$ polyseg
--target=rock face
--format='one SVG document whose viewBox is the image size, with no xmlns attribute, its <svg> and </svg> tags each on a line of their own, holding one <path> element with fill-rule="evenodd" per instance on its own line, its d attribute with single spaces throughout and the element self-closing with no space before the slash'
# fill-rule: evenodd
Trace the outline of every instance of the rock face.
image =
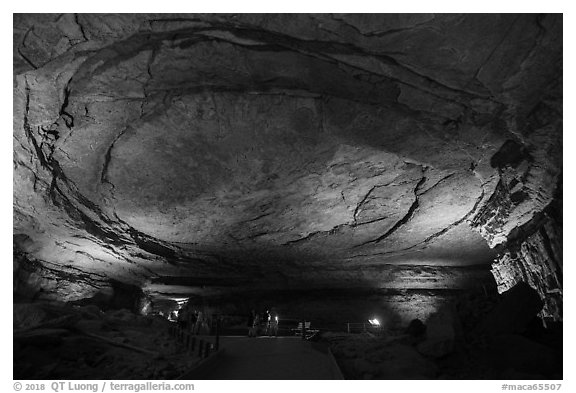
<svg viewBox="0 0 576 393">
<path fill-rule="evenodd" d="M 511 244 L 494 265 L 492 271 L 498 285 L 498 291 L 502 293 L 508 290 L 518 283 L 522 282 L 527 283 L 533 288 L 544 301 L 542 316 L 551 318 L 556 321 L 562 321 L 562 294 L 563 290 L 562 281 L 563 274 L 562 255 L 562 233 L 561 214 L 559 217 L 554 210 L 555 204 L 552 204 L 531 223 L 534 225 L 523 228 L 522 240 Z"/>
<path fill-rule="evenodd" d="M 249 287 L 265 289 L 323 287 L 417 288 L 454 289 L 489 283 L 488 266 L 499 252 L 500 256 L 494 271 L 501 289 L 513 281 L 526 280 L 544 296 L 561 280 L 561 256 L 554 251 L 555 265 L 542 253 L 551 251 L 540 243 L 545 234 L 527 234 L 518 230 L 534 223 L 556 197 L 562 169 L 562 15 L 358 15 L 322 14 L 114 15 L 14 15 L 14 243 L 23 258 L 14 263 L 18 287 L 43 292 L 37 296 L 73 300 L 92 297 L 113 280 L 152 289 L 157 294 L 182 291 L 188 294 L 212 288 Z M 508 249 L 508 244 L 522 244 L 520 253 Z M 520 274 L 522 266 L 539 273 Z"/>
</svg>

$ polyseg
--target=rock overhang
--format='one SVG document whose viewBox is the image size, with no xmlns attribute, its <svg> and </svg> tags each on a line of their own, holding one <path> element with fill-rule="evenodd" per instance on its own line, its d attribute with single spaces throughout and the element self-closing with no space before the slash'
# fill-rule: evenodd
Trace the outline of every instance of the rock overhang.
<svg viewBox="0 0 576 393">
<path fill-rule="evenodd" d="M 55 215 L 42 218 L 28 213 L 37 226 L 57 229 L 49 234 L 18 218 L 15 227 L 41 246 L 35 257 L 52 264 L 141 283 L 155 277 L 185 276 L 242 280 L 252 277 L 270 277 L 270 282 L 321 286 L 332 277 L 343 286 L 354 286 L 360 277 L 384 287 L 391 282 L 378 277 L 395 265 L 461 266 L 491 263 L 495 254 L 470 224 L 491 199 L 502 176 L 492 157 L 514 136 L 502 127 L 503 113 L 523 101 L 500 93 L 498 78 L 517 76 L 519 59 L 532 53 L 527 46 L 514 46 L 517 26 L 532 26 L 529 16 L 445 16 L 381 17 L 382 30 L 364 32 L 378 17 L 329 16 L 291 16 L 301 27 L 281 22 L 281 32 L 265 18 L 256 23 L 225 16 L 177 17 L 137 16 L 106 20 L 110 30 L 105 35 L 97 23 L 103 16 L 82 15 L 74 21 L 66 17 L 42 25 L 78 38 L 75 44 L 50 58 L 45 64 L 17 76 L 16 96 L 26 137 L 15 138 L 34 147 L 16 151 L 22 157 L 38 155 L 42 169 L 31 169 L 35 176 L 45 169 L 48 195 L 56 190 L 66 202 L 58 204 L 54 198 L 24 201 L 22 211 L 47 203 L 55 207 Z M 524 220 L 535 205 L 525 202 Z M 319 17 L 325 23 L 321 29 L 311 22 Z M 20 202 L 25 187 L 14 192 Z M 454 31 L 467 36 L 463 42 Z M 513 219 L 503 225 L 517 226 Z M 503 52 L 502 41 L 511 47 Z M 503 59 L 514 60 L 503 67 Z"/>
</svg>

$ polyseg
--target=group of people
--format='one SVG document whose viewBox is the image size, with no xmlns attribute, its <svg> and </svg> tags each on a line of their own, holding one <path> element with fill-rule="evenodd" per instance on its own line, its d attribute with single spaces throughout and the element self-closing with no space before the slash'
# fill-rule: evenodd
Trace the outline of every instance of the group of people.
<svg viewBox="0 0 576 393">
<path fill-rule="evenodd" d="M 187 303 L 178 311 L 177 320 L 178 323 L 183 330 L 189 330 L 193 334 L 199 334 L 208 333 L 210 329 L 208 322 L 208 320 L 202 311 L 195 310 Z"/>
<path fill-rule="evenodd" d="M 251 315 L 248 319 L 248 337 L 256 337 L 260 335 L 277 336 L 278 334 L 278 328 L 279 318 L 276 309 L 272 308 L 264 312 L 258 313 L 254 310 L 251 311 Z"/>
</svg>

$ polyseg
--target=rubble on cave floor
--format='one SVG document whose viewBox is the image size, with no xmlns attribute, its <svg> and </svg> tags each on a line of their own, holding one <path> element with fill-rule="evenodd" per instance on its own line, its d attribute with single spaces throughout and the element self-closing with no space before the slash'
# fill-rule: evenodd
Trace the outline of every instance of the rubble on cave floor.
<svg viewBox="0 0 576 393">
<path fill-rule="evenodd" d="M 454 307 L 441 309 L 426 321 L 426 331 L 416 335 L 412 329 L 357 334 L 329 332 L 322 334 L 322 339 L 330 344 L 331 349 L 346 379 L 562 379 L 562 333 L 561 324 L 549 324 L 546 329 L 538 316 L 541 307 L 531 307 L 518 305 L 526 298 L 529 288 L 519 285 L 498 298 L 468 296 L 462 297 Z"/>
<path fill-rule="evenodd" d="M 124 309 L 103 312 L 95 306 L 73 306 L 61 303 L 14 303 L 14 379 L 174 379 L 190 370 L 200 359 L 194 355 L 185 352 L 185 348 L 169 335 L 170 322 L 158 316 L 141 316 Z"/>
</svg>

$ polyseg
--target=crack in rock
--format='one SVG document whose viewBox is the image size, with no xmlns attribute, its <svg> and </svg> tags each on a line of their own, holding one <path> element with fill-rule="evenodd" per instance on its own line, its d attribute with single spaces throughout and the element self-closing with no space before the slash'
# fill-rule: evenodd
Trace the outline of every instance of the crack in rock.
<svg viewBox="0 0 576 393">
<path fill-rule="evenodd" d="M 387 231 L 384 234 L 373 240 L 368 241 L 355 246 L 353 247 L 356 248 L 361 247 L 369 244 L 378 243 L 385 239 L 391 235 L 395 232 L 401 227 L 410 221 L 413 216 L 419 205 L 418 194 L 419 189 L 426 180 L 426 176 L 423 175 L 419 181 L 416 185 L 414 189 L 414 196 L 415 198 L 412 204 L 409 208 L 407 213 L 399 220 Z M 425 169 L 423 169 L 423 174 L 425 173 Z"/>
</svg>

